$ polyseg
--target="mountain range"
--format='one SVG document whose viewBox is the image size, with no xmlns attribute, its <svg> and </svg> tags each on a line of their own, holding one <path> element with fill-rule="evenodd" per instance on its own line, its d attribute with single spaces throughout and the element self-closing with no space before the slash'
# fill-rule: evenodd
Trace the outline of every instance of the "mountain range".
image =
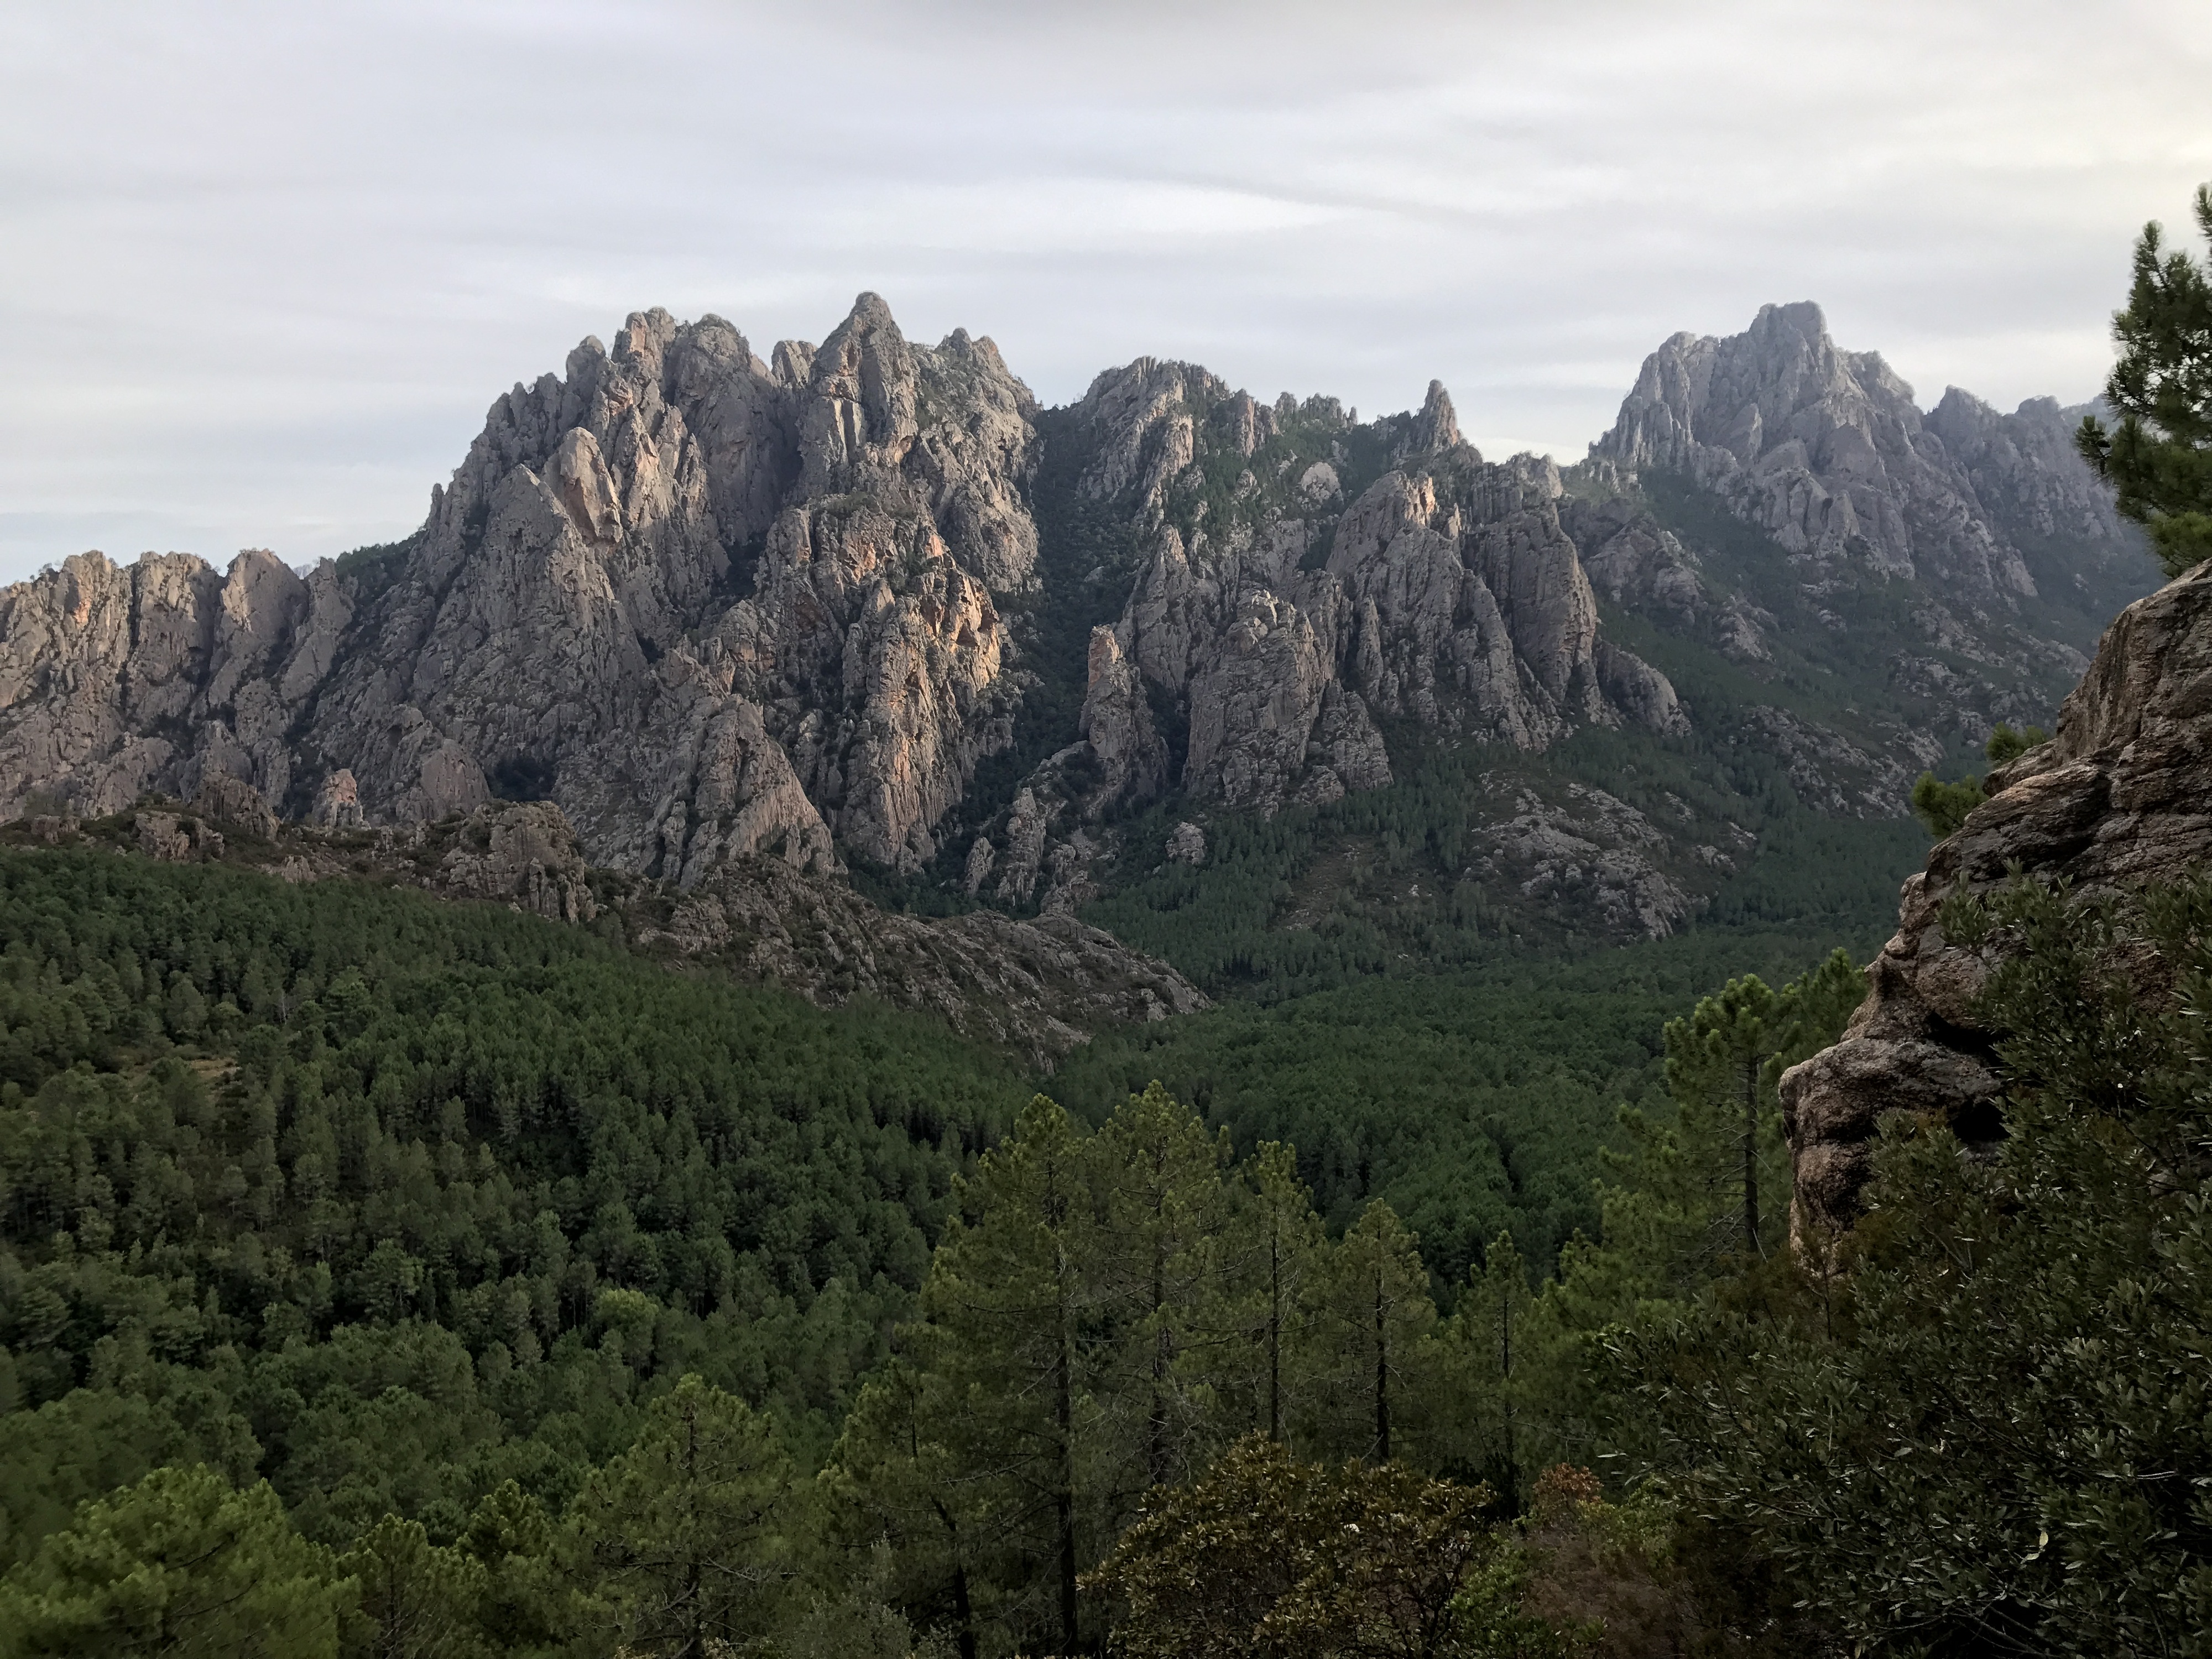
<svg viewBox="0 0 2212 1659">
<path fill-rule="evenodd" d="M 1651 937 L 1740 912 L 1749 892 L 1815 887 L 1839 826 L 1860 825 L 1883 900 L 1917 853 L 1898 837 L 1912 775 L 1963 768 L 1998 722 L 2046 724 L 2106 620 L 2157 582 L 2155 567 L 2069 442 L 2083 410 L 2037 398 L 2005 415 L 1954 387 L 1927 413 L 1878 354 L 1838 349 L 1814 305 L 1767 306 L 1739 336 L 1674 336 L 1648 357 L 1613 427 L 1571 465 L 1526 453 L 1492 462 L 1464 441 L 1442 384 L 1416 410 L 1362 422 L 1332 397 L 1256 398 L 1196 365 L 1146 358 L 1101 374 L 1076 404 L 1042 409 L 986 337 L 909 343 L 879 297 L 865 294 L 822 344 L 780 341 L 763 357 L 730 322 L 647 311 L 501 398 L 415 534 L 299 572 L 254 550 L 221 570 L 191 555 L 77 556 L 0 593 L 0 815 L 97 818 L 245 783 L 283 817 L 336 832 L 426 824 L 522 801 L 555 805 L 590 866 L 682 896 L 708 883 L 854 884 L 893 908 L 1083 915 L 1216 990 L 1300 937 L 1378 960 L 1445 960 L 1475 939 Z M 1235 922 L 1195 921 L 1194 884 L 1209 865 L 1218 892 L 1251 889 Z"/>
</svg>

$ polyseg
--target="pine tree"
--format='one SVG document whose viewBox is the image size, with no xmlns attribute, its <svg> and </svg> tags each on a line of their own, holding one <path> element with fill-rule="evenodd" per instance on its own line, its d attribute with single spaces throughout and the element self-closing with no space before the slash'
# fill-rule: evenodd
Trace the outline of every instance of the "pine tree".
<svg viewBox="0 0 2212 1659">
<path fill-rule="evenodd" d="M 786 1576 L 784 1522 L 793 1486 L 793 1471 L 768 1422 L 736 1398 L 690 1374 L 649 1407 L 645 1425 L 631 1449 L 596 1471 L 572 1504 L 571 1519 L 582 1566 L 600 1584 L 610 1622 L 628 1645 L 672 1659 L 705 1659 L 718 1643 L 740 1643 L 765 1632 Z"/>
<path fill-rule="evenodd" d="M 1313 1282 L 1304 1358 L 1323 1380 L 1315 1437 L 1321 1447 L 1387 1462 L 1405 1453 L 1411 1408 L 1421 1397 L 1416 1383 L 1423 1340 L 1433 1332 L 1437 1319 L 1415 1238 L 1389 1205 L 1377 1199 L 1327 1255 Z"/>
<path fill-rule="evenodd" d="M 1519 1407 L 1528 1360 L 1527 1322 L 1533 1302 L 1525 1261 L 1508 1232 L 1502 1232 L 1491 1243 L 1455 1310 L 1449 1333 L 1465 1401 L 1462 1442 L 1467 1461 L 1477 1466 L 1486 1480 L 1493 1480 L 1509 1507 L 1517 1507 L 1522 1495 L 1523 1463 Z"/>
<path fill-rule="evenodd" d="M 476 1652 L 472 1628 L 486 1580 L 483 1565 L 462 1550 L 434 1546 L 422 1523 L 389 1515 L 362 1536 L 353 1549 L 339 1559 L 339 1571 L 360 1585 L 360 1603 L 348 1650 L 370 1659 L 461 1659 Z"/>
<path fill-rule="evenodd" d="M 1226 1133 L 1210 1137 L 1195 1113 L 1176 1102 L 1157 1080 L 1119 1107 L 1091 1142 L 1101 1204 L 1099 1257 L 1091 1267 L 1109 1304 L 1118 1338 L 1112 1380 L 1141 1482 L 1133 1491 L 1188 1480 L 1205 1461 L 1217 1391 L 1209 1376 L 1225 1358 L 1212 1325 L 1221 1304 L 1219 1270 L 1229 1216 L 1229 1195 L 1220 1174 L 1231 1154 Z"/>
<path fill-rule="evenodd" d="M 1102 1358 L 1096 1338 L 1103 1297 L 1086 1270 L 1099 1251 L 1090 1148 L 1062 1108 L 1040 1095 L 1021 1111 L 1012 1134 L 981 1160 L 975 1176 L 959 1183 L 964 1216 L 947 1226 L 922 1295 L 924 1322 L 916 1337 L 919 1363 L 944 1380 L 953 1409 L 945 1428 L 956 1468 L 976 1474 L 988 1471 L 995 1501 L 994 1528 L 1020 1554 L 1045 1566 L 1062 1651 L 1073 1651 L 1080 1640 L 1077 1579 L 1081 1560 L 1079 1525 L 1096 1492 L 1091 1472 L 1099 1427 L 1095 1397 Z"/>
<path fill-rule="evenodd" d="M 992 1614 L 988 1562 L 1019 1511 L 985 1449 L 994 1425 L 976 1420 L 987 1402 L 953 1386 L 945 1373 L 902 1358 L 868 1381 L 848 1418 L 823 1473 L 834 1516 L 852 1546 L 889 1545 L 900 1600 L 940 1626 L 949 1623 L 961 1659 L 976 1659 L 982 1622 Z"/>
<path fill-rule="evenodd" d="M 327 1553 L 301 1540 L 266 1482 L 240 1493 L 210 1468 L 157 1468 L 136 1485 L 82 1505 L 71 1526 L 47 1539 L 34 1559 L 0 1583 L 0 1624 L 12 1650 L 55 1656 L 240 1656 L 246 1659 L 336 1659 L 339 1632 L 356 1587 L 335 1571 Z"/>
<path fill-rule="evenodd" d="M 1240 1205 L 1235 1219 L 1228 1268 L 1238 1309 L 1237 1322 L 1247 1336 L 1242 1354 L 1249 1381 L 1244 1384 L 1250 1424 L 1279 1443 L 1288 1436 L 1292 1413 L 1304 1394 L 1301 1360 L 1310 1311 L 1308 1288 L 1316 1264 L 1322 1260 L 1328 1241 L 1310 1190 L 1298 1177 L 1294 1149 L 1281 1142 L 1263 1142 L 1245 1166 Z"/>
<path fill-rule="evenodd" d="M 1776 995 L 1759 978 L 1747 975 L 1729 981 L 1720 993 L 1701 999 L 1690 1016 L 1669 1022 L 1664 1030 L 1666 1078 L 1686 1139 L 1732 1149 L 1732 1158 L 1702 1160 L 1716 1188 L 1729 1188 L 1740 1209 L 1740 1229 L 1729 1242 L 1744 1253 L 1764 1254 L 1770 1240 L 1759 1203 L 1763 1176 L 1771 1191 L 1781 1145 L 1779 1110 L 1765 1073 L 1766 1061 L 1778 1048 Z"/>
<path fill-rule="evenodd" d="M 2119 353 L 2104 394 L 2120 418 L 2110 432 L 2094 416 L 2084 419 L 2076 444 L 2087 462 L 2118 489 L 2118 510 L 2144 526 L 2168 574 L 2175 577 L 2212 556 L 2212 264 L 2200 264 L 2182 250 L 2167 251 L 2160 223 L 2147 224 L 2136 246 L 2129 301 L 2112 323 Z M 2197 190 L 2193 210 L 2202 234 L 2212 240 L 2212 184 Z"/>
</svg>

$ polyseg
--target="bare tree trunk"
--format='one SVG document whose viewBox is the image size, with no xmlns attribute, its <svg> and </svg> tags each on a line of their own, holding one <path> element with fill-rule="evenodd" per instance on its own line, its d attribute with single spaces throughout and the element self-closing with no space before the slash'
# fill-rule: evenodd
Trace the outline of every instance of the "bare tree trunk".
<svg viewBox="0 0 2212 1659">
<path fill-rule="evenodd" d="M 1744 1075 L 1744 1216 L 1747 1249 L 1755 1254 L 1762 1253 L 1760 1243 L 1756 1168 L 1758 1127 L 1758 1070 L 1747 1065 Z"/>
<path fill-rule="evenodd" d="M 702 1573 L 697 1551 L 702 1545 L 696 1537 L 686 1541 L 690 1552 L 686 1565 L 684 1595 L 687 1613 L 686 1622 L 687 1636 L 682 1653 L 689 1659 L 705 1654 L 703 1610 L 701 1604 Z M 697 1490 L 698 1425 L 696 1413 L 687 1413 L 684 1472 L 688 1492 L 696 1494 Z"/>
<path fill-rule="evenodd" d="M 1151 1291 L 1153 1317 L 1156 1328 L 1152 1366 L 1152 1397 L 1147 1427 L 1147 1474 L 1153 1486 L 1164 1485 L 1170 1477 L 1168 1450 L 1169 1421 L 1168 1382 L 1172 1356 L 1172 1346 L 1164 1315 L 1167 1298 L 1164 1281 L 1165 1240 L 1155 1238 Z"/>
<path fill-rule="evenodd" d="M 1391 1457 L 1390 1424 L 1388 1392 L 1388 1361 L 1384 1300 L 1382 1277 L 1376 1273 L 1374 1310 L 1376 1352 L 1375 1396 L 1376 1434 L 1379 1461 L 1388 1462 Z"/>
<path fill-rule="evenodd" d="M 1066 1285 L 1067 1273 L 1064 1253 L 1056 1245 L 1059 1285 L 1057 1310 L 1058 1346 L 1055 1412 L 1060 1440 L 1060 1468 L 1055 1509 L 1059 1535 L 1059 1567 L 1062 1653 L 1071 1654 L 1078 1650 L 1078 1561 L 1074 1525 L 1072 1358 Z"/>
<path fill-rule="evenodd" d="M 954 1558 L 953 1594 L 957 1624 L 957 1639 L 959 1659 L 977 1659 L 977 1638 L 974 1625 L 972 1600 L 958 1528 L 942 1500 L 933 1497 L 932 1503 L 946 1531 Z"/>
<path fill-rule="evenodd" d="M 1500 1385 L 1504 1401 L 1506 1476 L 1509 1488 L 1505 1495 L 1509 1510 L 1517 1510 L 1519 1484 L 1515 1410 L 1510 1392 L 1511 1356 L 1510 1318 L 1512 1302 L 1510 1285 L 1501 1283 L 1499 1299 Z"/>
<path fill-rule="evenodd" d="M 956 1565 L 954 1581 L 955 1609 L 957 1624 L 957 1650 L 960 1659 L 977 1659 L 978 1650 L 969 1583 L 964 1564 Z"/>
<path fill-rule="evenodd" d="M 1270 1261 L 1270 1293 L 1267 1337 L 1269 1374 L 1268 1412 L 1268 1431 L 1271 1440 L 1281 1442 L 1280 1358 L 1282 1315 L 1281 1257 L 1280 1239 L 1271 1227 L 1269 1241 Z"/>
</svg>

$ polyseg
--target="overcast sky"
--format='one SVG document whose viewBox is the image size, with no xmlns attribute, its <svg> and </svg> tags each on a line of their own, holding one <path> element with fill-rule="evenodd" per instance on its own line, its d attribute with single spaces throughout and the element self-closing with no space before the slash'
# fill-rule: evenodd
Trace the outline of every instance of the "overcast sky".
<svg viewBox="0 0 2212 1659">
<path fill-rule="evenodd" d="M 763 354 L 777 337 L 823 338 L 863 288 L 884 293 L 910 337 L 988 332 L 1042 400 L 1070 400 L 1100 368 L 1145 354 L 1192 358 L 1256 393 L 1332 392 L 1370 415 L 1416 404 L 1432 374 L 1451 388 L 1466 433 L 1487 453 L 1531 447 L 1573 459 L 1609 422 L 1644 355 L 1672 331 L 1737 332 L 1765 301 L 1819 300 L 1841 345 L 1881 350 L 1930 404 L 1954 382 L 2005 407 L 2038 393 L 2084 398 L 2100 385 L 2131 238 L 2147 217 L 2186 228 L 2191 189 L 2212 175 L 2212 3 L 2165 3 L 1539 4 L 869 3 L 201 4 L 16 1 L 0 10 L 0 307 L 10 394 L 0 419 L 0 580 L 88 547 L 194 550 L 218 562 L 257 544 L 298 563 L 413 529 L 499 392 L 647 305 L 728 316 Z"/>
</svg>

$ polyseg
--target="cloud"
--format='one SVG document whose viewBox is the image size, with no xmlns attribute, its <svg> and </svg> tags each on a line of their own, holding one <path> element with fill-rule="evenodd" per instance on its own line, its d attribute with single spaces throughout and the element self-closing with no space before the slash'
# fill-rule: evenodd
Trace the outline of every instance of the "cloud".
<svg viewBox="0 0 2212 1659">
<path fill-rule="evenodd" d="M 1844 344 L 1881 350 L 1930 403 L 1954 380 L 1999 404 L 2096 389 L 2131 237 L 2146 217 L 2181 221 L 2191 188 L 2212 174 L 2212 128 L 2201 118 L 2212 24 L 2201 4 L 1675 5 L 1117 3 L 549 4 L 112 5 L 91 3 L 0 16 L 0 309 L 13 392 L 0 419 L 0 579 L 80 549 L 271 547 L 298 562 L 410 530 L 498 393 L 645 305 L 728 315 L 757 342 L 823 336 L 864 287 L 884 293 L 910 334 L 986 331 L 1048 402 L 1077 396 L 1098 368 L 1143 354 L 1189 357 L 1259 392 L 1329 391 L 1371 412 L 1416 404 L 1431 374 L 1444 378 L 1476 442 L 1573 454 L 1607 424 L 1644 353 L 1673 331 L 1735 331 L 1764 301 L 1817 298 Z"/>
</svg>

